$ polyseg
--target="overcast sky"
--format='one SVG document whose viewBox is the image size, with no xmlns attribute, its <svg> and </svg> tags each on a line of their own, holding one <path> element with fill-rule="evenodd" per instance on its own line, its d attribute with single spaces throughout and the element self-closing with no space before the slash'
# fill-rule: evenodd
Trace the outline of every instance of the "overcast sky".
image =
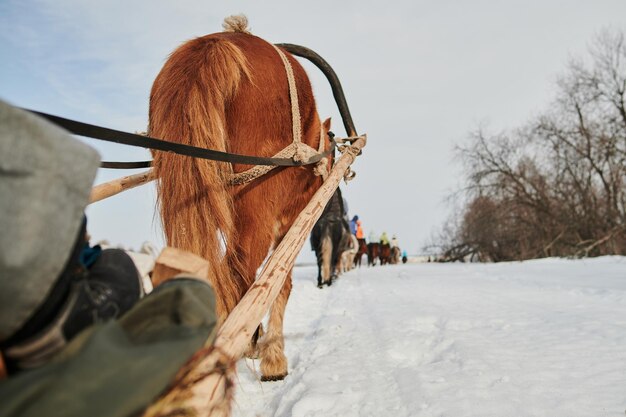
<svg viewBox="0 0 626 417">
<path fill-rule="evenodd" d="M 572 56 L 583 56 L 593 36 L 604 28 L 626 31 L 626 0 L 614 0 L 388 1 L 228 1 L 186 0 L 168 1 L 0 0 L 0 98 L 17 105 L 126 131 L 146 130 L 149 88 L 169 53 L 187 39 L 219 31 L 224 16 L 246 13 L 253 33 L 271 42 L 291 42 L 317 50 L 334 68 L 341 80 L 359 133 L 368 133 L 368 145 L 354 167 L 358 177 L 347 186 L 342 185 L 352 215 L 359 214 L 367 234 L 372 230 L 398 235 L 400 245 L 410 253 L 418 253 L 451 212 L 444 199 L 461 184 L 460 170 L 452 149 L 480 124 L 487 124 L 493 131 L 517 127 L 548 106 L 553 96 L 555 80 Z M 93 205 L 88 211 L 90 231 L 94 238 L 137 248 L 144 240 L 163 245 L 153 186 L 145 186 Z M 313 66 L 305 65 L 312 79 L 321 117 L 333 116 L 335 133 L 345 134 L 325 79 Z M 106 160 L 137 160 L 149 157 L 147 152 L 139 149 L 90 141 Z M 137 171 L 100 171 L 97 183 Z M 307 244 L 301 260 L 312 259 Z"/>
</svg>

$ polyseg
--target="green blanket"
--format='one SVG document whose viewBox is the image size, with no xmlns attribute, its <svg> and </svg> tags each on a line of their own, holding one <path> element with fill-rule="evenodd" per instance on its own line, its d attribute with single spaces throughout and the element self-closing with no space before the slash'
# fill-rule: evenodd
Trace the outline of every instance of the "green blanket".
<svg viewBox="0 0 626 417">
<path fill-rule="evenodd" d="M 189 279 L 180 279 L 168 282 L 140 301 L 120 319 L 91 327 L 80 334 L 49 364 L 35 370 L 23 372 L 0 383 L 0 417 L 39 417 L 48 416 L 113 417 L 131 416 L 139 413 L 165 390 L 179 369 L 207 340 L 212 341 L 215 333 L 216 321 L 214 294 L 210 286 L 200 281 Z"/>
</svg>

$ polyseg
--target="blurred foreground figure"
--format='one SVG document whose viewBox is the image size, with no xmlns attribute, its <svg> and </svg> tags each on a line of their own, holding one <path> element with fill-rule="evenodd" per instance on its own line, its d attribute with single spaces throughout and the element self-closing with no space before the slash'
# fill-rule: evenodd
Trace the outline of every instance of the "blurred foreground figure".
<svg viewBox="0 0 626 417">
<path fill-rule="evenodd" d="M 214 298 L 212 290 L 206 283 L 193 279 L 174 280 L 162 286 L 139 302 L 143 293 L 138 273 L 130 257 L 120 250 L 103 250 L 89 247 L 85 239 L 86 222 L 84 212 L 100 158 L 93 149 L 71 137 L 63 130 L 31 114 L 0 101 L 0 259 L 0 350 L 10 376 L 0 382 L 0 416 L 127 416 L 139 413 L 166 388 L 182 364 L 207 341 L 215 326 Z"/>
<path fill-rule="evenodd" d="M 99 156 L 93 149 L 69 136 L 63 131 L 27 113 L 2 104 L 0 111 L 0 228 L 3 232 L 0 237 L 0 343 L 9 373 L 37 367 L 47 362 L 84 328 L 94 323 L 114 318 L 124 313 L 141 297 L 141 287 L 137 272 L 131 259 L 121 250 L 101 251 L 97 248 L 89 248 L 85 239 L 86 223 L 83 213 L 99 163 Z"/>
</svg>

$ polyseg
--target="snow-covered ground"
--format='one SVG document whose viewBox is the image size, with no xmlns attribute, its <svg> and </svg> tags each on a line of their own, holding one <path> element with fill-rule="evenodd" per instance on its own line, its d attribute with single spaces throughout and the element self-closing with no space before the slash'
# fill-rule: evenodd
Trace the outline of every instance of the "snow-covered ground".
<svg viewBox="0 0 626 417">
<path fill-rule="evenodd" d="M 523 416 L 584 417 L 623 416 L 626 409 L 626 257 L 605 257 L 587 260 L 548 259 L 521 263 L 485 264 L 413 264 L 359 269 L 345 274 L 330 288 L 316 289 L 316 268 L 310 267 L 296 268 L 292 295 L 287 309 L 285 329 L 289 374 L 285 381 L 260 383 L 255 369 L 259 365 L 252 360 L 240 361 L 234 416 L 436 416 L 519 417 Z"/>
</svg>

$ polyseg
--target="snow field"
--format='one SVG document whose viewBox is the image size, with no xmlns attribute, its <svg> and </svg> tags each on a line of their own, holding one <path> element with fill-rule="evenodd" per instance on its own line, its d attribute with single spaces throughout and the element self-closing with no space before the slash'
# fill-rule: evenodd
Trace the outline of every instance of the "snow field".
<svg viewBox="0 0 626 417">
<path fill-rule="evenodd" d="M 295 268 L 293 288 L 285 319 L 285 339 L 290 375 L 282 382 L 261 383 L 252 360 L 240 360 L 234 416 L 481 416 L 516 417 L 521 416 L 580 417 L 623 416 L 626 408 L 626 257 L 605 257 L 588 260 L 547 259 L 527 262 L 495 264 L 412 264 L 358 269 L 343 275 L 331 288 L 316 289 L 316 267 Z"/>
</svg>

